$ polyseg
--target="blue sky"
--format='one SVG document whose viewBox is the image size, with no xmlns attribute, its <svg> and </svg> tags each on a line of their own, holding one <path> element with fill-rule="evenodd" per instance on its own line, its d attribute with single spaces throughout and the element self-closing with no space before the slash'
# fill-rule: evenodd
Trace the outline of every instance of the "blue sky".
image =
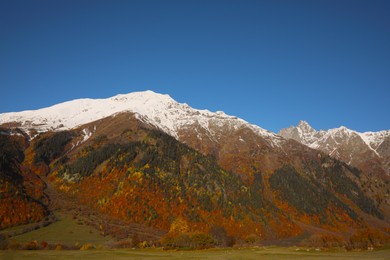
<svg viewBox="0 0 390 260">
<path fill-rule="evenodd" d="M 231 0 L 215 1 L 198 1 L 144 0 L 139 1 L 95 0 L 56 0 L 44 1 L 0 0 L 0 113 L 40 108 L 76 98 L 104 98 L 118 94 L 149 89 L 161 93 L 168 94 L 178 101 L 199 109 L 220 110 L 275 132 L 284 127 L 297 124 L 300 119 L 307 120 L 315 129 L 327 129 L 344 125 L 355 130 L 362 131 L 390 129 L 390 1 L 369 0 L 261 1 Z"/>
</svg>

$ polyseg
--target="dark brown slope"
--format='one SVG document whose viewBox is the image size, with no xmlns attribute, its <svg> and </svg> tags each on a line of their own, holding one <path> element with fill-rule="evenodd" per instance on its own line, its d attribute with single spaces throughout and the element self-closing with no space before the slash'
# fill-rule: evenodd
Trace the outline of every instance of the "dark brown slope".
<svg viewBox="0 0 390 260">
<path fill-rule="evenodd" d="M 303 215 L 313 211 L 306 207 L 301 213 L 298 205 L 292 206 L 290 201 L 302 201 L 311 199 L 309 195 L 305 194 L 306 190 L 305 185 L 313 185 L 313 192 L 316 191 L 318 198 L 323 197 L 333 202 L 329 195 L 335 196 L 350 208 L 355 210 L 357 217 L 367 219 L 366 214 L 373 215 L 375 219 L 380 218 L 382 227 L 388 226 L 389 220 L 389 187 L 386 181 L 374 175 L 350 166 L 331 157 L 323 152 L 312 149 L 293 140 L 280 139 L 273 142 L 257 134 L 248 127 L 243 127 L 239 129 L 217 126 L 213 128 L 209 124 L 210 132 L 215 133 L 212 137 L 199 126 L 195 125 L 181 130 L 179 136 L 180 140 L 205 154 L 210 154 L 216 157 L 220 165 L 225 169 L 237 173 L 250 184 L 258 173 L 262 173 L 264 184 L 264 194 L 272 200 L 280 200 L 299 212 L 295 213 L 301 220 Z M 277 173 L 282 177 L 278 179 L 289 179 L 291 171 L 296 173 L 302 183 L 293 189 L 289 188 L 290 184 L 284 181 L 284 188 L 274 182 L 274 186 L 270 185 L 269 180 Z M 337 215 L 338 210 L 329 210 L 333 205 L 323 205 L 321 215 L 329 211 L 328 216 L 322 216 L 323 220 L 332 218 L 333 213 Z M 326 225 L 344 221 L 336 215 L 335 220 L 328 221 Z M 277 192 L 281 196 L 272 197 Z M 279 171 L 286 168 L 290 170 Z M 345 209 L 344 214 L 350 210 Z M 302 197 L 302 200 L 294 197 Z"/>
<path fill-rule="evenodd" d="M 0 220 L 0 230 L 12 226 L 40 221 L 49 214 L 46 207 L 48 200 L 43 192 L 45 185 L 38 176 L 22 165 L 24 158 L 24 152 L 28 144 L 28 139 L 21 131 L 2 128 L 0 130 Z"/>
</svg>

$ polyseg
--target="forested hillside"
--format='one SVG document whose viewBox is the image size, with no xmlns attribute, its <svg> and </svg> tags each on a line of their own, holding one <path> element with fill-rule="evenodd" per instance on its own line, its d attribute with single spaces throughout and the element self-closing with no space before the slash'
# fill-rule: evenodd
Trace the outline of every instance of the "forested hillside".
<svg viewBox="0 0 390 260">
<path fill-rule="evenodd" d="M 293 141 L 283 141 L 283 146 L 272 148 L 269 143 L 245 128 L 229 132 L 225 129 L 226 142 L 205 141 L 203 148 L 195 151 L 190 138 L 187 145 L 149 124 L 141 121 L 131 113 L 122 113 L 70 130 L 42 133 L 30 139 L 17 128 L 3 128 L 1 138 L 1 151 L 2 197 L 1 228 L 42 220 L 55 210 L 73 211 L 74 217 L 82 216 L 88 224 L 105 234 L 120 240 L 138 236 L 156 240 L 168 247 L 192 245 L 197 238 L 205 248 L 212 244 L 231 245 L 236 241 L 250 241 L 255 242 L 291 239 L 307 243 L 334 244 L 344 245 L 348 239 L 354 245 L 370 236 L 376 241 L 385 241 L 388 237 L 388 217 L 382 209 L 385 201 L 375 200 L 361 188 L 366 176 L 362 171 Z"/>
</svg>

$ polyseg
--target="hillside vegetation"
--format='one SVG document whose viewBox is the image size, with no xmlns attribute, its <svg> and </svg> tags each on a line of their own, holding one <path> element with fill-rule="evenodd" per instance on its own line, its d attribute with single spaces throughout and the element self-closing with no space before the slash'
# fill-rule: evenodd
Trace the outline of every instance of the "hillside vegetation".
<svg viewBox="0 0 390 260">
<path fill-rule="evenodd" d="M 300 243 L 325 247 L 339 246 L 348 248 L 381 246 L 389 240 L 389 231 L 386 216 L 376 201 L 361 189 L 364 172 L 289 140 L 284 148 L 289 149 L 290 157 L 271 149 L 264 140 L 253 136 L 253 142 L 244 147 L 239 141 L 218 149 L 213 142 L 205 142 L 203 149 L 198 150 L 145 123 L 128 114 L 121 114 L 74 130 L 42 133 L 30 141 L 22 135 L 0 135 L 0 173 L 2 177 L 0 184 L 2 205 L 0 217 L 2 229 L 27 223 L 42 222 L 36 227 L 42 229 L 54 221 L 53 212 L 65 213 L 96 231 L 99 236 L 112 238 L 112 247 L 159 246 L 166 248 L 207 248 L 216 246 L 253 245 L 270 242 L 292 244 Z M 98 129 L 93 134 L 86 136 L 86 129 Z M 252 134 L 243 128 L 241 134 Z"/>
</svg>

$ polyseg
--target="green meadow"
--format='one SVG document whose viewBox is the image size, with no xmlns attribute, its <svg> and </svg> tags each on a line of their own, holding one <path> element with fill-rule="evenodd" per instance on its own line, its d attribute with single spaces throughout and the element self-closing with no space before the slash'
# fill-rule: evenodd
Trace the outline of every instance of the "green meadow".
<svg viewBox="0 0 390 260">
<path fill-rule="evenodd" d="M 35 230 L 10 238 L 10 241 L 13 241 L 21 243 L 27 243 L 35 240 L 39 242 L 45 241 L 49 244 L 60 244 L 71 247 L 74 246 L 80 246 L 84 244 L 90 243 L 96 245 L 104 245 L 109 242 L 111 238 L 107 236 L 106 237 L 101 235 L 98 230 L 86 225 L 80 220 L 75 220 L 71 218 L 71 216 L 61 213 L 56 213 L 58 220 L 48 226 Z"/>
</svg>

